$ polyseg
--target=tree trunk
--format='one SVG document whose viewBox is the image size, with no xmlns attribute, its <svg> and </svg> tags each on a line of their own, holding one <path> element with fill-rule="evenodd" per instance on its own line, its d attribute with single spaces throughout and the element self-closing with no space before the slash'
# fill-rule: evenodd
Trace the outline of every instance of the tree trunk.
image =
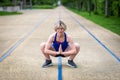
<svg viewBox="0 0 120 80">
<path fill-rule="evenodd" d="M 15 6 L 17 5 L 17 1 L 15 0 L 13 0 L 14 7 Z"/>
<path fill-rule="evenodd" d="M 23 1 L 20 1 L 20 9 L 24 9 L 23 8 L 24 4 L 23 6 Z"/>
<path fill-rule="evenodd" d="M 90 16 L 91 14 L 91 0 L 88 0 L 88 10 Z"/>
<path fill-rule="evenodd" d="M 30 7 L 32 10 L 32 0 L 30 0 Z"/>
<path fill-rule="evenodd" d="M 108 0 L 105 0 L 105 17 L 108 17 L 109 16 L 108 11 Z"/>
<path fill-rule="evenodd" d="M 26 4 L 26 0 L 23 0 L 23 7 L 26 8 L 27 7 Z"/>
<path fill-rule="evenodd" d="M 97 14 L 97 2 L 98 1 L 94 0 L 94 14 Z"/>
<path fill-rule="evenodd" d="M 81 8 L 81 0 L 78 0 L 78 9 L 80 12 Z"/>
</svg>

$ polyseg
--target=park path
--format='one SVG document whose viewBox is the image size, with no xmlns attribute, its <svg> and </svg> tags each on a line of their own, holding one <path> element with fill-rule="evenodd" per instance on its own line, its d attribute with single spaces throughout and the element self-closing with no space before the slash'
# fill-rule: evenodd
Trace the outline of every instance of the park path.
<svg viewBox="0 0 120 80">
<path fill-rule="evenodd" d="M 67 59 L 69 58 L 62 58 L 62 76 L 63 80 L 120 80 L 120 58 L 120 36 L 117 35 L 111 32 L 92 22 L 84 18 L 73 13 L 62 6 L 61 6 L 54 9 L 42 10 L 25 10 L 21 11 L 25 14 L 20 15 L 8 16 L 1 16 L 0 19 L 0 60 L 1 58 L 0 67 L 0 80 L 58 80 L 58 59 L 53 57 L 50 58 L 54 61 L 53 62 L 54 66 L 46 68 L 42 68 L 41 66 L 44 62 L 44 57 L 41 52 L 39 46 L 41 42 L 45 42 L 48 38 L 49 35 L 54 32 L 53 27 L 54 29 L 54 24 L 59 18 L 64 21 L 67 25 L 67 29 L 66 33 L 70 34 L 73 37 L 74 41 L 79 43 L 81 47 L 81 50 L 74 60 L 78 66 L 78 68 L 71 68 L 67 66 L 66 67 Z M 2 59 L 3 55 L 5 55 L 8 50 L 12 47 L 19 42 L 19 45 L 4 59 Z M 21 43 L 18 41 L 22 39 L 24 40 Z M 110 51 L 112 52 L 108 52 L 108 48 Z M 105 45 L 107 49 L 104 47 Z M 114 55 L 111 54 L 114 53 Z"/>
</svg>

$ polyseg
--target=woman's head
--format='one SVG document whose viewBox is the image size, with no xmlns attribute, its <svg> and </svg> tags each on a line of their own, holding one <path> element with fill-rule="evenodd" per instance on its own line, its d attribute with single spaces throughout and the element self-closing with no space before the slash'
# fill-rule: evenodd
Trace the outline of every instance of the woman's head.
<svg viewBox="0 0 120 80">
<path fill-rule="evenodd" d="M 64 29 L 64 32 L 67 28 L 67 27 L 64 22 L 60 20 L 61 21 L 58 21 L 55 25 L 55 26 L 54 30 L 57 31 L 57 29 L 62 28 Z"/>
</svg>

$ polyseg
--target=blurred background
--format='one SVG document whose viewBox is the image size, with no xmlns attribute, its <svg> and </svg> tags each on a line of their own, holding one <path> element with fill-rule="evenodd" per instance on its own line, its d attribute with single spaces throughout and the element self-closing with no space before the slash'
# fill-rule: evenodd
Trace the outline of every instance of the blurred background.
<svg viewBox="0 0 120 80">
<path fill-rule="evenodd" d="M 115 16 L 119 17 L 120 15 L 120 0 L 0 0 L 0 7 L 13 6 L 18 6 L 21 8 L 19 9 L 34 8 L 41 8 L 41 6 L 45 6 L 42 8 L 52 8 L 56 7 L 56 6 L 61 4 L 68 7 L 74 8 L 81 11 L 88 11 L 90 14 L 90 12 L 94 12 L 94 14 L 104 14 L 106 16 Z M 2 12 L 2 7 L 1 10 Z"/>
<path fill-rule="evenodd" d="M 113 32 L 118 34 L 119 36 L 120 34 L 120 0 L 0 0 L 0 16 L 2 15 L 17 14 L 21 14 L 20 11 L 20 10 L 31 9 L 53 9 L 60 5 L 62 5 L 69 9 L 70 10 L 90 20 L 102 26 L 107 29 L 111 30 Z"/>
</svg>

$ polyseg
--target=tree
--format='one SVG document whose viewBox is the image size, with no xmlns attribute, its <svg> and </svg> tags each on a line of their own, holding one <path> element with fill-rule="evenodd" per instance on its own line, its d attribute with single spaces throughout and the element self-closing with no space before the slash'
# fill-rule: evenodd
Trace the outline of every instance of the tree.
<svg viewBox="0 0 120 80">
<path fill-rule="evenodd" d="M 16 7 L 17 3 L 17 0 L 12 0 L 13 3 Z"/>
<path fill-rule="evenodd" d="M 79 12 L 81 9 L 82 3 L 81 5 L 81 0 L 78 0 L 78 8 Z"/>
<path fill-rule="evenodd" d="M 90 16 L 91 14 L 91 0 L 86 1 L 88 2 L 88 10 Z"/>
<path fill-rule="evenodd" d="M 30 8 L 32 8 L 32 0 L 30 0 Z"/>
<path fill-rule="evenodd" d="M 109 16 L 109 12 L 107 11 L 109 10 L 108 7 L 109 0 L 105 0 L 105 17 L 108 17 Z"/>
<path fill-rule="evenodd" d="M 94 0 L 94 14 L 97 14 L 97 0 Z"/>
<path fill-rule="evenodd" d="M 113 15 L 114 16 L 115 16 L 119 17 L 120 15 L 120 0 L 114 0 L 113 2 L 112 0 L 111 7 L 112 10 L 111 11 Z"/>
</svg>

